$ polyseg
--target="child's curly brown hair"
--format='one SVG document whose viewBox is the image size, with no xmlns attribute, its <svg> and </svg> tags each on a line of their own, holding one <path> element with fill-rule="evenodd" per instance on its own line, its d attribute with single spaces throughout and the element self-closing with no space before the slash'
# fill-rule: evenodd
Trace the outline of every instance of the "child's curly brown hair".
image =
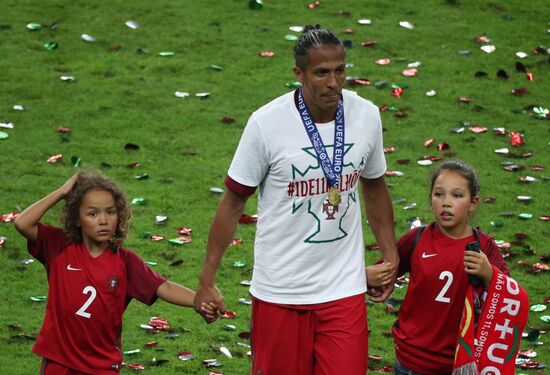
<svg viewBox="0 0 550 375">
<path fill-rule="evenodd" d="M 68 195 L 66 196 L 62 214 L 62 218 L 65 236 L 68 242 L 73 243 L 82 243 L 83 239 L 81 229 L 77 224 L 79 219 L 79 211 L 83 198 L 89 191 L 94 189 L 106 191 L 111 193 L 113 197 L 118 216 L 118 222 L 112 241 L 116 243 L 123 241 L 127 235 L 131 220 L 131 211 L 126 198 L 124 191 L 113 182 L 98 171 L 92 170 L 88 170 L 79 173 L 78 179 Z"/>
</svg>

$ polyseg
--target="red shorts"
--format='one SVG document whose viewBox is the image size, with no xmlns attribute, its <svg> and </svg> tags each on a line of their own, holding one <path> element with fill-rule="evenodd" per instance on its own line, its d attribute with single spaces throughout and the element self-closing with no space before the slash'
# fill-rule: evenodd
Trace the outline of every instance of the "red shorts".
<svg viewBox="0 0 550 375">
<path fill-rule="evenodd" d="M 88 374 L 66 367 L 63 365 L 53 361 L 43 358 L 41 365 L 40 371 L 40 375 L 88 375 Z"/>
<path fill-rule="evenodd" d="M 365 375 L 367 370 L 368 342 L 367 313 L 364 293 L 331 302 L 309 305 L 285 305 L 269 303 L 253 298 L 251 332 L 252 354 L 252 375 L 258 375 L 311 375 Z"/>
</svg>

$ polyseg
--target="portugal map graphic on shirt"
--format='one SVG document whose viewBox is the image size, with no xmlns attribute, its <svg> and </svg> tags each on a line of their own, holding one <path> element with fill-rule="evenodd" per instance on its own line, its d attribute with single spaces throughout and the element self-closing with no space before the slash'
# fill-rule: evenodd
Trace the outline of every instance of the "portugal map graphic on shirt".
<svg viewBox="0 0 550 375">
<path fill-rule="evenodd" d="M 345 226 L 345 217 L 352 204 L 356 204 L 357 200 L 355 187 L 366 162 L 366 156 L 362 156 L 359 162 L 350 161 L 346 156 L 354 146 L 353 142 L 344 145 L 344 159 L 343 172 L 340 178 L 340 184 L 339 188 L 342 200 L 337 207 L 328 202 L 327 195 L 329 184 L 324 174 L 318 175 L 321 167 L 313 147 L 306 147 L 301 149 L 306 155 L 303 165 L 292 164 L 291 170 L 292 180 L 288 182 L 286 194 L 292 201 L 292 215 L 310 215 L 312 229 L 302 241 L 309 243 L 323 243 L 337 241 L 347 236 L 349 231 Z M 333 145 L 326 145 L 327 153 L 332 156 Z"/>
</svg>

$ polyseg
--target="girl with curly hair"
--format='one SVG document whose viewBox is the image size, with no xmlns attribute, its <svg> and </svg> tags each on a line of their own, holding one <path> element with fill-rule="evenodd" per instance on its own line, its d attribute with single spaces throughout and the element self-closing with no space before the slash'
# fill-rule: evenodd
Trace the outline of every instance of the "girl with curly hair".
<svg viewBox="0 0 550 375">
<path fill-rule="evenodd" d="M 134 298 L 150 306 L 159 298 L 173 304 L 189 307 L 193 306 L 194 292 L 186 287 L 168 280 L 149 268 L 139 256 L 130 250 L 121 247 L 122 240 L 126 237 L 131 217 L 129 206 L 124 193 L 116 184 L 98 172 L 89 171 L 76 173 L 59 188 L 26 209 L 15 219 L 15 228 L 27 239 L 29 253 L 42 263 L 47 271 L 49 288 L 44 322 L 33 349 L 36 354 L 43 356 L 40 374 L 119 374 L 122 364 L 121 335 L 123 314 L 130 301 Z M 63 229 L 40 223 L 44 214 L 60 200 L 66 200 L 63 212 Z M 205 303 L 202 313 L 214 320 L 213 310 Z"/>
</svg>

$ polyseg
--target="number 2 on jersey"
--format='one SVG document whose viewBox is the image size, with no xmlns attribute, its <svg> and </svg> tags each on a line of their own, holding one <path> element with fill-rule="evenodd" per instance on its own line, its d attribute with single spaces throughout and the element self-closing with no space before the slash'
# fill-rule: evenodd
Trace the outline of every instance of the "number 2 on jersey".
<svg viewBox="0 0 550 375">
<path fill-rule="evenodd" d="M 86 310 L 92 303 L 96 297 L 97 293 L 95 288 L 91 286 L 87 286 L 83 289 L 82 293 L 86 295 L 87 294 L 89 293 L 90 295 L 86 301 L 80 308 L 76 313 L 76 314 L 85 318 L 91 318 L 91 313 L 87 312 Z"/>
<path fill-rule="evenodd" d="M 446 291 L 447 292 L 451 285 L 453 281 L 453 274 L 449 271 L 442 271 L 439 276 L 439 279 L 442 280 L 447 279 L 443 287 L 435 299 L 435 301 L 446 303 L 450 303 L 450 298 L 445 296 Z"/>
</svg>

